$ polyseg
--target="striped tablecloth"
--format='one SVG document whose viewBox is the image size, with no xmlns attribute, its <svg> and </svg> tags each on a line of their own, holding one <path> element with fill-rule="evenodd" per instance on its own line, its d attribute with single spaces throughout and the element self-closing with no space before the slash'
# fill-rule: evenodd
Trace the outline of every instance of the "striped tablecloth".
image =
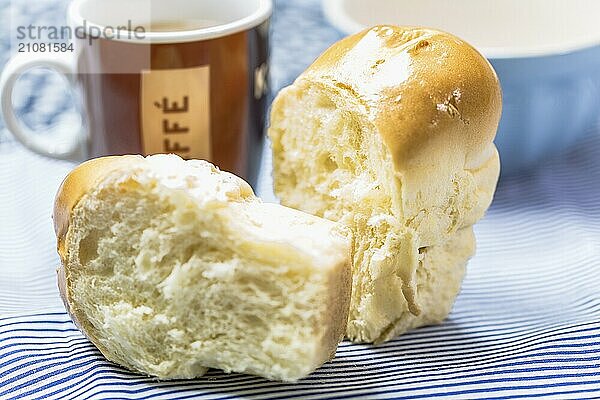
<svg viewBox="0 0 600 400">
<path fill-rule="evenodd" d="M 494 203 L 486 218 L 477 225 L 478 253 L 470 263 L 462 291 L 451 315 L 444 324 L 416 330 L 378 347 L 342 343 L 334 360 L 297 385 L 284 385 L 249 376 L 211 371 L 206 377 L 192 381 L 159 382 L 126 371 L 106 361 L 76 329 L 62 308 L 55 285 L 54 269 L 58 262 L 51 226 L 50 211 L 55 188 L 72 165 L 38 158 L 15 146 L 0 146 L 0 398 L 102 399 L 107 398 L 147 399 L 152 398 L 345 398 L 355 397 L 426 398 L 432 397 L 473 398 L 512 398 L 546 396 L 563 399 L 600 397 L 600 175 L 600 138 L 593 138 L 568 155 L 552 161 L 529 175 L 502 181 Z"/>
<path fill-rule="evenodd" d="M 378 347 L 342 343 L 335 359 L 298 384 L 280 384 L 249 376 L 212 371 L 203 378 L 188 381 L 160 382 L 129 372 L 108 362 L 78 331 L 63 310 L 55 284 L 54 270 L 58 263 L 50 216 L 53 198 L 58 185 L 73 165 L 34 156 L 9 140 L 0 140 L 0 398 L 81 399 L 262 398 L 466 398 L 600 398 L 600 134 L 594 132 L 586 143 L 520 177 L 502 180 L 490 213 L 476 226 L 478 253 L 470 263 L 463 288 L 450 317 L 443 325 L 416 330 Z M 339 35 L 324 23 L 316 0 L 279 2 L 274 30 L 274 88 L 289 82 L 319 52 Z M 258 191 L 268 200 L 272 200 L 269 160 L 266 156 Z M 28 85 L 48 91 L 48 82 L 26 81 Z"/>
</svg>

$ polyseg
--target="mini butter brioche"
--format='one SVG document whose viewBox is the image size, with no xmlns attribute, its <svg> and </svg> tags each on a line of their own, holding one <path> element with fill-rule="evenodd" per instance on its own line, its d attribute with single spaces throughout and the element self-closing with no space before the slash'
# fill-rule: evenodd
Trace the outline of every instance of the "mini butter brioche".
<svg viewBox="0 0 600 400">
<path fill-rule="evenodd" d="M 163 379 L 199 377 L 210 368 L 253 374 L 276 380 L 294 381 L 304 377 L 333 357 L 339 342 L 344 336 L 351 290 L 350 243 L 345 229 L 330 221 L 279 205 L 261 203 L 246 182 L 203 161 L 185 161 L 175 155 L 158 155 L 145 158 L 138 156 L 107 157 L 86 162 L 70 173 L 59 190 L 55 205 L 54 220 L 62 266 L 58 269 L 59 285 L 65 306 L 79 328 L 109 360 L 136 371 Z"/>
<path fill-rule="evenodd" d="M 458 292 L 465 264 L 475 249 L 471 226 L 483 216 L 492 199 L 499 173 L 499 157 L 493 142 L 501 112 L 501 93 L 496 75 L 488 61 L 469 45 L 452 35 L 430 29 L 389 26 L 378 26 L 341 40 L 327 50 L 290 86 L 281 91 L 272 105 L 269 135 L 272 140 L 275 190 L 282 204 L 346 224 L 354 231 L 353 288 L 347 334 L 352 340 L 362 342 L 383 342 L 412 327 L 438 322 L 446 317 Z"/>
</svg>

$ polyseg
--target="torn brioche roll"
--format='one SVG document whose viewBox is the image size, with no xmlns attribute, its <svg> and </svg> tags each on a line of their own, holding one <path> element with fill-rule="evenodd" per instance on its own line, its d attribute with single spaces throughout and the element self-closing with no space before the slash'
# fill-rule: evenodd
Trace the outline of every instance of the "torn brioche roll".
<svg viewBox="0 0 600 400">
<path fill-rule="evenodd" d="M 338 344 L 344 335 L 351 291 L 350 242 L 344 229 L 330 221 L 279 205 L 262 203 L 245 181 L 204 161 L 185 161 L 175 155 L 158 155 L 145 158 L 138 156 L 105 157 L 84 163 L 68 175 L 58 192 L 54 213 L 54 220 L 62 266 L 58 270 L 60 291 L 66 308 L 81 331 L 108 359 L 129 369 L 163 379 L 200 377 L 210 368 L 253 374 L 274 380 L 295 381 L 306 376 L 334 356 Z"/>
<path fill-rule="evenodd" d="M 353 290 L 347 336 L 358 342 L 379 342 L 387 340 L 411 327 L 435 320 L 449 311 L 455 298 L 442 290 L 437 301 L 434 294 L 429 295 L 430 301 L 422 301 L 419 292 L 429 291 L 432 283 L 425 259 L 429 250 L 447 246 L 460 230 L 468 229 L 484 215 L 492 200 L 499 174 L 499 156 L 493 143 L 501 112 L 501 93 L 497 77 L 489 62 L 471 46 L 457 37 L 431 29 L 390 26 L 377 26 L 342 40 L 330 47 L 291 85 L 280 92 L 272 106 L 269 133 L 272 142 L 275 190 L 282 204 L 336 221 L 341 221 L 354 231 Z M 458 250 L 465 264 L 472 254 Z"/>
</svg>

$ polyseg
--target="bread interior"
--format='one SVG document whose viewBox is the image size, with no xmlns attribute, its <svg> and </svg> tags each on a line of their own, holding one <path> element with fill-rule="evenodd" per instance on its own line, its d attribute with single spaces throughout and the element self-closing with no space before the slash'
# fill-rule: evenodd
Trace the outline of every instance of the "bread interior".
<svg viewBox="0 0 600 400">
<path fill-rule="evenodd" d="M 423 268 L 435 268 L 449 279 L 447 291 L 455 296 L 458 291 L 465 263 L 473 249 L 473 236 L 463 232 L 453 241 L 459 248 L 455 250 L 458 255 L 444 265 L 433 265 L 425 259 L 428 248 L 419 248 L 419 241 L 414 230 L 404 224 L 401 196 L 401 178 L 394 176 L 391 156 L 372 123 L 368 120 L 366 107 L 343 85 L 302 84 L 297 82 L 278 97 L 281 103 L 273 108 L 270 129 L 276 174 L 275 189 L 285 205 L 303 210 L 336 221 L 342 221 L 354 230 L 353 289 L 347 334 L 352 340 L 362 342 L 382 342 L 411 327 L 430 322 L 438 322 L 445 317 L 453 302 L 453 298 L 436 306 L 434 294 L 431 290 L 433 274 Z M 444 250 L 440 247 L 430 251 L 440 260 Z M 437 311 L 427 310 L 427 315 L 421 315 L 422 309 L 430 306 L 437 307 Z M 455 278 L 443 271 L 457 271 Z"/>
<path fill-rule="evenodd" d="M 230 207 L 218 202 L 198 203 L 180 191 L 166 189 L 156 182 L 144 183 L 129 179 L 103 185 L 100 189 L 85 196 L 75 209 L 69 234 L 68 295 L 75 315 L 102 352 L 111 360 L 136 370 L 162 378 L 188 378 L 200 376 L 210 367 L 249 373 L 282 380 L 294 380 L 306 375 L 332 355 L 315 354 L 320 350 L 319 326 L 324 299 L 319 291 L 324 287 L 324 274 L 314 273 L 306 261 L 283 243 L 253 240 L 250 236 L 241 244 L 243 233 L 231 228 L 231 220 L 239 225 L 252 224 L 246 212 L 247 207 L 261 207 L 256 202 L 240 203 Z"/>
</svg>

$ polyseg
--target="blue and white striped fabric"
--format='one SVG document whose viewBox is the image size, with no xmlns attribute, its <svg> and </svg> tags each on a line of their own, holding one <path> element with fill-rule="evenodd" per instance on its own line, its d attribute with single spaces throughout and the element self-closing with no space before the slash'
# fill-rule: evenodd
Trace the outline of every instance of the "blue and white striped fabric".
<svg viewBox="0 0 600 400">
<path fill-rule="evenodd" d="M 0 399 L 205 399 L 246 398 L 250 399 L 445 398 L 484 399 L 546 397 L 560 399 L 600 398 L 600 160 L 600 135 L 596 131 L 585 144 L 523 176 L 502 180 L 489 215 L 476 227 L 479 251 L 470 264 L 463 288 L 450 317 L 443 325 L 419 329 L 378 347 L 342 343 L 335 359 L 298 384 L 280 384 L 249 376 L 211 371 L 205 377 L 190 381 L 159 382 L 127 371 L 105 360 L 98 351 L 79 333 L 65 313 L 56 288 L 54 270 L 58 263 L 50 215 L 54 194 L 60 182 L 73 165 L 36 157 L 0 135 Z M 278 2 L 274 26 L 273 79 L 275 89 L 289 82 L 310 60 L 339 35 L 322 21 L 317 0 L 289 0 Z M 273 200 L 269 171 L 270 161 L 266 156 L 258 192 L 267 200 Z M 24 84 L 52 98 L 52 82 L 35 76 Z M 47 5 L 61 0 L 40 0 L 35 4 L 46 13 L 53 8 Z M 27 105 L 38 101 L 23 101 L 23 112 L 30 117 L 44 115 L 29 110 Z"/>
<path fill-rule="evenodd" d="M 493 206 L 488 215 L 476 228 L 480 250 L 469 266 L 463 289 L 449 319 L 443 325 L 416 330 L 378 347 L 342 343 L 336 358 L 306 379 L 295 385 L 273 383 L 256 377 L 212 371 L 205 377 L 192 381 L 160 382 L 128 372 L 110 363 L 79 333 L 63 310 L 55 287 L 54 268 L 57 262 L 51 228 L 50 211 L 53 193 L 59 181 L 72 165 L 38 158 L 13 145 L 0 147 L 0 313 L 0 398 L 89 399 L 120 398 L 134 399 L 167 398 L 375 398 L 513 398 L 547 396 L 563 399 L 600 397 L 600 192 L 600 136 L 591 139 L 569 155 L 554 161 L 527 176 L 502 181 Z"/>
</svg>

